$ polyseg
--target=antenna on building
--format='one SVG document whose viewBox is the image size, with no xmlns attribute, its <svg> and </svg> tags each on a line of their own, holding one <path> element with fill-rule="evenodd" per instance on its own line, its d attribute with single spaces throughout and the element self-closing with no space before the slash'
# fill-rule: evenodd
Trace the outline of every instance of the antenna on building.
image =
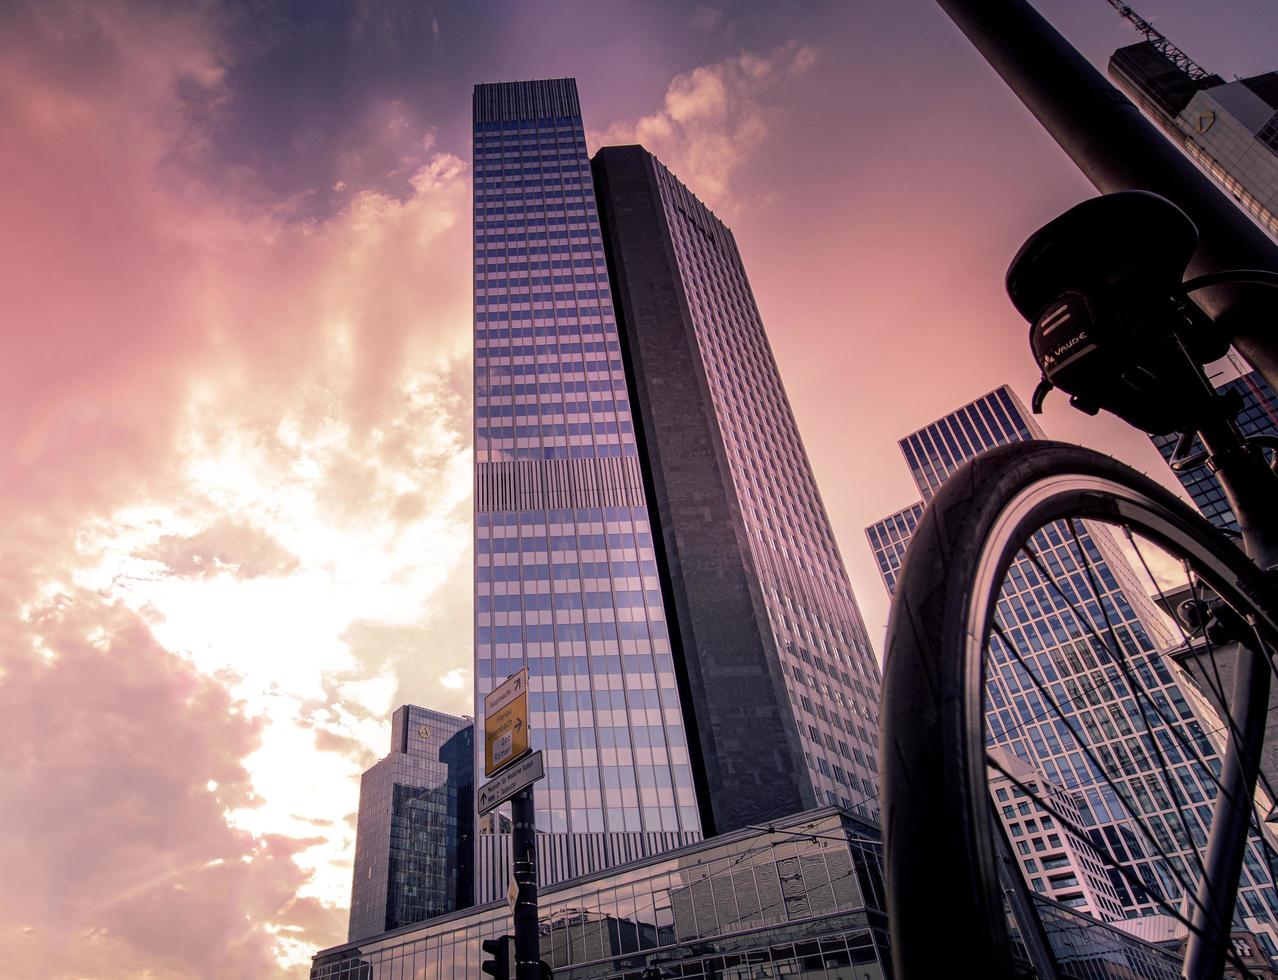
<svg viewBox="0 0 1278 980">
<path fill-rule="evenodd" d="M 1156 28 L 1133 10 L 1131 6 L 1118 0 L 1106 1 L 1137 29 L 1152 46 L 1195 81 L 1201 81 L 1210 77 L 1211 73 L 1194 61 Z"/>
</svg>

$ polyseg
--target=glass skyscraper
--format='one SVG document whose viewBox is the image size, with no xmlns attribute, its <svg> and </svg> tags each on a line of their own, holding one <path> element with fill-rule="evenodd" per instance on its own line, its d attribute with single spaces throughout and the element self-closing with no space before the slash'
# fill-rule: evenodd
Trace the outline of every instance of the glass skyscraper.
<svg viewBox="0 0 1278 980">
<path fill-rule="evenodd" d="M 868 527 L 866 534 L 888 592 L 892 594 L 908 544 L 926 505 L 948 475 L 964 462 L 984 450 L 1008 443 L 1043 437 L 1037 425 L 1027 417 L 1011 390 L 1003 386 L 902 439 L 898 444 L 923 498 Z"/>
<path fill-rule="evenodd" d="M 470 907 L 472 895 L 474 731 L 472 720 L 406 704 L 392 714 L 391 753 L 364 773 L 361 780 L 349 929 L 350 942 Z"/>
<path fill-rule="evenodd" d="M 702 828 L 646 499 L 575 81 L 555 80 L 477 85 L 474 92 L 475 694 L 481 732 L 483 696 L 520 666 L 529 667 L 532 744 L 545 753 L 546 778 L 535 787 L 542 882 L 562 880 L 701 839 Z M 507 835 L 479 834 L 479 900 L 503 893 L 509 876 Z"/>
<path fill-rule="evenodd" d="M 547 778 L 536 786 L 539 874 L 545 884 L 592 872 L 827 803 L 875 813 L 878 671 L 730 231 L 643 148 L 607 148 L 597 156 L 592 179 L 575 82 L 555 80 L 478 85 L 474 93 L 475 417 L 475 665 L 477 718 L 485 694 L 517 668 L 529 666 L 532 744 L 545 752 Z M 478 836 L 478 900 L 503 894 L 510 869 L 508 836 L 481 832 Z M 630 181 L 637 165 L 648 194 L 637 211 Z"/>
<path fill-rule="evenodd" d="M 1208 735 L 1220 726 L 1204 724 L 1182 689 L 1183 679 L 1169 656 L 1179 642 L 1107 528 L 1083 521 L 1047 525 L 1033 537 L 1040 559 L 1072 597 L 1072 605 L 1044 580 L 1032 562 L 1021 556 L 1011 566 L 996 615 L 1002 629 L 988 649 L 987 720 L 991 743 L 1008 750 L 1072 796 L 1093 846 L 1133 870 L 1148 890 L 1176 903 L 1181 898 L 1179 886 L 1134 821 L 1150 828 L 1183 878 L 1195 880 L 1192 849 L 1205 847 L 1215 790 L 1207 770 L 1178 747 L 1193 744 L 1205 765 L 1218 771 L 1219 759 Z M 1041 430 L 1005 385 L 900 440 L 901 449 L 924 501 L 930 500 L 949 474 L 981 451 L 1008 442 L 1042 437 Z M 1278 918 L 1278 904 L 1258 841 L 1249 846 L 1240 892 L 1240 907 L 1259 920 Z M 1080 619 L 1079 608 L 1095 621 L 1112 623 L 1123 658 L 1150 697 L 1136 693 L 1114 662 L 1114 655 Z M 1062 709 L 1065 721 L 1043 706 L 1032 683 L 1003 643 L 1004 634 L 1026 662 L 1035 663 Z M 1148 894 L 1137 891 L 1117 872 L 1109 868 L 1110 881 L 1128 916 L 1157 912 Z M 1044 868 L 1046 861 L 1065 856 L 1064 841 L 1047 835 L 1043 853 L 1035 853 L 1027 839 L 1013 840 L 1019 856 Z M 1122 792 L 1121 798 L 1094 768 L 1082 747 L 1093 751 Z M 883 521 L 866 530 L 873 549 L 886 552 Z M 1077 549 L 1085 550 L 1095 578 L 1087 576 Z M 1159 775 L 1161 753 L 1172 770 L 1166 779 Z"/>
</svg>

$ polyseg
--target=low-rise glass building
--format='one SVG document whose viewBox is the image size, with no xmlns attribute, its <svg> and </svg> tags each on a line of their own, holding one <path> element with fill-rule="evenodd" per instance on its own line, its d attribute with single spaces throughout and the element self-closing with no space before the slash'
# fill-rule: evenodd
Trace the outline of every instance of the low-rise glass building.
<svg viewBox="0 0 1278 980">
<path fill-rule="evenodd" d="M 734 832 L 597 874 L 543 888 L 540 892 L 541 955 L 557 980 L 653 980 L 664 978 L 739 980 L 782 977 L 809 980 L 889 980 L 892 975 L 877 825 L 841 810 L 824 807 L 767 826 Z M 317 953 L 313 961 L 310 980 L 470 980 L 481 975 L 481 941 L 511 933 L 511 911 L 504 900 Z M 1065 980 L 1139 979 L 1176 980 L 1180 961 L 1173 955 L 1041 896 L 1035 899 Z M 981 964 L 963 963 L 963 950 L 955 950 L 955 976 L 980 975 Z M 936 914 L 944 915 L 945 891 L 938 885 Z"/>
</svg>

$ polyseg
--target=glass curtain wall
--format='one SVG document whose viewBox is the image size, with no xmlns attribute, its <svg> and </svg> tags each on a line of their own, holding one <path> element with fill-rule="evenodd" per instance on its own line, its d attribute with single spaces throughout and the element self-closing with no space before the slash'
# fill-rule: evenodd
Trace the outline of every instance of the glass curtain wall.
<svg viewBox="0 0 1278 980">
<path fill-rule="evenodd" d="M 561 80 L 477 85 L 474 100 L 475 610 L 476 715 L 481 733 L 483 695 L 519 667 L 529 667 L 532 740 L 545 753 L 546 777 L 536 788 L 538 830 L 560 833 L 678 832 L 693 840 L 701 831 L 657 571 L 575 83 Z"/>
</svg>

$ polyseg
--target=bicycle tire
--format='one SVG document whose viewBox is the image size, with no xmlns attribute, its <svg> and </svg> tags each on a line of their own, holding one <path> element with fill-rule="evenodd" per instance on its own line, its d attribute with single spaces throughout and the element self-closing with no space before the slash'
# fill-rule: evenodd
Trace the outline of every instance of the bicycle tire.
<svg viewBox="0 0 1278 980">
<path fill-rule="evenodd" d="M 1109 457 L 1078 446 L 1031 440 L 997 448 L 972 459 L 945 482 L 921 518 L 902 567 L 888 625 L 881 714 L 882 810 L 889 923 L 897 977 L 906 980 L 952 972 L 957 954 L 992 978 L 1017 975 L 998 877 L 994 818 L 988 796 L 984 730 L 984 656 L 972 657 L 972 637 L 988 637 L 999 585 L 1015 557 L 1018 537 L 1053 520 L 1076 518 L 1137 528 L 1140 533 L 1194 557 L 1202 580 L 1233 606 L 1254 614 L 1266 643 L 1278 638 L 1269 585 L 1263 574 L 1229 538 L 1154 481 Z"/>
</svg>

